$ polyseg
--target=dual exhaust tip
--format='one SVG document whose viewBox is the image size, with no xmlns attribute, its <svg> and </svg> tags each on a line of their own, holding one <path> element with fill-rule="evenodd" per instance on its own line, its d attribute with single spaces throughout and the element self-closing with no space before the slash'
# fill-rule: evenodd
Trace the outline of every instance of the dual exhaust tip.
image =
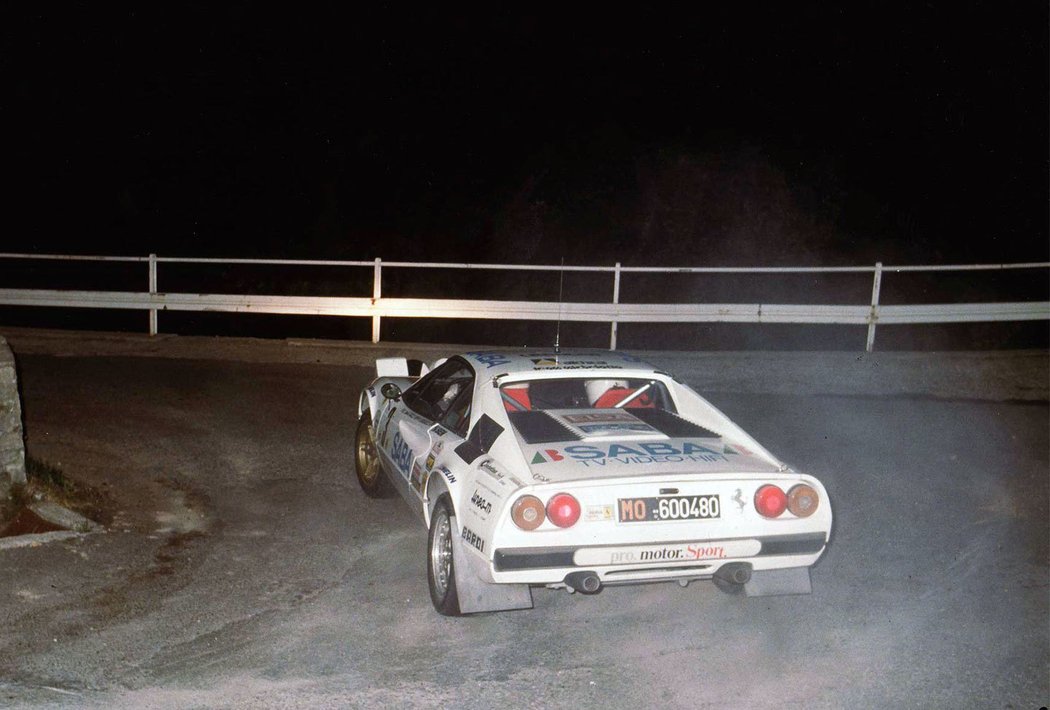
<svg viewBox="0 0 1050 710">
<path fill-rule="evenodd" d="M 752 567 L 750 563 L 742 562 L 732 562 L 724 565 L 717 570 L 714 574 L 715 579 L 731 585 L 743 585 L 750 581 L 752 574 Z"/>
<path fill-rule="evenodd" d="M 565 577 L 564 582 L 567 588 L 571 592 L 579 591 L 584 594 L 596 594 L 601 590 L 602 586 L 601 581 L 596 572 L 590 571 L 579 571 L 570 573 Z"/>
<path fill-rule="evenodd" d="M 734 562 L 725 564 L 714 573 L 714 579 L 718 582 L 738 588 L 750 581 L 752 573 L 752 565 L 745 562 Z M 579 592 L 590 595 L 600 592 L 603 584 L 595 571 L 579 571 L 568 574 L 564 579 L 564 583 L 570 592 Z"/>
</svg>

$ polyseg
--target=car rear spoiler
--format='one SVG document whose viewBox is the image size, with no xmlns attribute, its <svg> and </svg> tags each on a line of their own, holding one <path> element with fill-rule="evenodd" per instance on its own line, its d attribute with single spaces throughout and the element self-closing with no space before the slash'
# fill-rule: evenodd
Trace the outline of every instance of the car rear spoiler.
<svg viewBox="0 0 1050 710">
<path fill-rule="evenodd" d="M 395 358 L 380 358 L 376 360 L 377 377 L 421 377 L 435 367 L 443 363 L 445 359 L 438 360 L 430 367 L 420 360 L 397 357 Z"/>
</svg>

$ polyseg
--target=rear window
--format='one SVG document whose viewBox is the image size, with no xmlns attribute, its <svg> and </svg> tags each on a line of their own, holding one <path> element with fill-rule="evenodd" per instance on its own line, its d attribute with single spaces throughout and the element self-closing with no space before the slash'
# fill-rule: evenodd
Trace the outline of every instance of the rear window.
<svg viewBox="0 0 1050 710">
<path fill-rule="evenodd" d="M 510 412 L 538 411 L 572 409 L 605 409 L 620 408 L 632 410 L 653 409 L 675 412 L 675 407 L 663 382 L 652 379 L 595 378 L 573 377 L 572 378 L 542 379 L 506 383 L 500 387 L 501 396 L 505 409 Z"/>
</svg>

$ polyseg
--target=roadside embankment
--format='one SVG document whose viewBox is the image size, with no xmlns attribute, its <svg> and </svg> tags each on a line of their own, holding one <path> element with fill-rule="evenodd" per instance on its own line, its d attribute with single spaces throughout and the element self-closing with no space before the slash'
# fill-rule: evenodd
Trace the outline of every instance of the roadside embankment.
<svg viewBox="0 0 1050 710">
<path fill-rule="evenodd" d="M 25 484 L 26 478 L 25 459 L 21 408 L 16 374 L 15 360 L 6 340 L 0 334 L 0 500 L 7 499 L 11 484 Z"/>
<path fill-rule="evenodd" d="M 1050 353 L 1045 350 L 1010 350 L 1006 351 L 896 352 L 788 352 L 768 351 L 702 352 L 632 351 L 636 355 L 682 378 L 701 391 L 809 395 L 866 396 L 926 396 L 950 399 L 1047 401 L 1050 397 Z M 479 350 L 479 346 L 290 339 L 280 340 L 163 335 L 153 337 L 136 334 L 1 328 L 15 353 L 78 357 L 138 357 L 341 365 L 371 367 L 377 357 L 404 356 L 428 361 L 466 350 Z"/>
</svg>

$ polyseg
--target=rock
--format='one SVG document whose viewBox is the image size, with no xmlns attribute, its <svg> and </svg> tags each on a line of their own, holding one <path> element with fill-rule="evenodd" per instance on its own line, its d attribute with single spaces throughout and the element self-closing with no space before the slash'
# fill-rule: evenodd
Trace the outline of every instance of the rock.
<svg viewBox="0 0 1050 710">
<path fill-rule="evenodd" d="M 0 337 L 0 499 L 9 497 L 11 484 L 24 484 L 26 480 L 24 441 L 22 423 L 22 412 L 17 383 L 17 375 L 14 357 L 5 338 Z"/>
</svg>

